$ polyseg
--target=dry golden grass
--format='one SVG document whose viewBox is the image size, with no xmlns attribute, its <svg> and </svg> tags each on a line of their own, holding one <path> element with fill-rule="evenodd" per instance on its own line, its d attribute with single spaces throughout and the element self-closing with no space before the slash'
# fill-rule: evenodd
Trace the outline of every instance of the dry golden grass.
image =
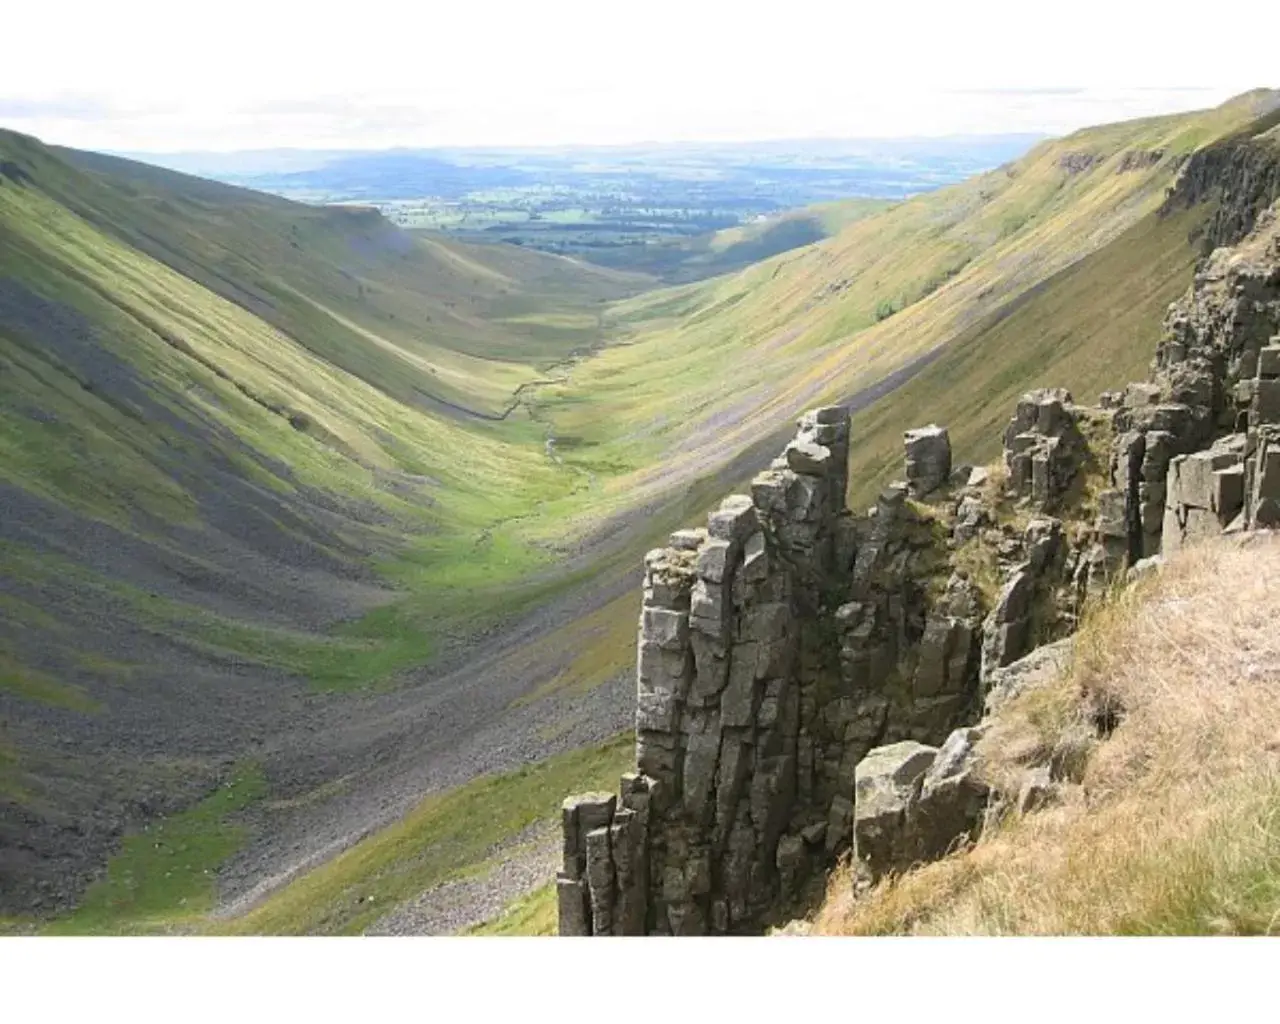
<svg viewBox="0 0 1280 1024">
<path fill-rule="evenodd" d="M 981 747 L 988 777 L 1008 786 L 1028 764 L 1055 762 L 1067 781 L 1058 805 L 1025 815 L 1009 812 L 971 849 L 901 876 L 854 898 L 847 870 L 836 873 L 814 925 L 817 934 L 1270 934 L 1280 929 L 1280 629 L 1280 539 L 1260 534 L 1241 543 L 1223 541 L 1174 557 L 1160 575 L 1120 592 L 1088 618 L 1079 635 L 1073 664 L 1054 684 L 1011 700 Z"/>
</svg>

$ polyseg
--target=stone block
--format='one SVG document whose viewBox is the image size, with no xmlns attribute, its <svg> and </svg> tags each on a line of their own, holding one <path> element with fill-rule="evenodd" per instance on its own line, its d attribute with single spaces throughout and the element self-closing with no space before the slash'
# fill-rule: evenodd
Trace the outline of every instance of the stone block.
<svg viewBox="0 0 1280 1024">
<path fill-rule="evenodd" d="M 691 821 L 709 825 L 714 809 L 711 804 L 711 796 L 714 789 L 720 750 L 721 735 L 717 722 L 716 727 L 688 736 L 684 761 L 683 782 L 683 806 L 686 817 Z"/>
<path fill-rule="evenodd" d="M 1221 522 L 1226 523 L 1235 517 L 1243 507 L 1244 501 L 1245 481 L 1243 465 L 1231 468 L 1214 471 L 1213 509 L 1217 514 Z"/>
<path fill-rule="evenodd" d="M 643 821 L 652 799 L 656 784 L 654 780 L 639 772 L 625 772 L 620 779 L 620 800 L 623 806 L 630 810 L 636 811 L 639 817 Z"/>
<path fill-rule="evenodd" d="M 1145 435 L 1145 444 L 1141 466 L 1141 475 L 1143 480 L 1148 483 L 1164 480 L 1167 474 L 1169 463 L 1175 452 L 1174 436 L 1166 431 L 1150 430 Z"/>
<path fill-rule="evenodd" d="M 665 733 L 641 731 L 637 733 L 636 748 L 636 766 L 645 775 L 666 786 L 667 800 L 674 793 L 677 776 L 677 767 L 682 758 L 675 742 L 675 738 Z"/>
<path fill-rule="evenodd" d="M 1268 345 L 1260 350 L 1258 359 L 1257 374 L 1260 378 L 1273 379 L 1280 377 L 1280 346 Z"/>
<path fill-rule="evenodd" d="M 906 456 L 905 476 L 908 487 L 912 495 L 917 498 L 926 496 L 947 482 L 951 472 L 951 448 L 947 429 L 934 425 L 906 431 L 904 437 Z"/>
<path fill-rule="evenodd" d="M 613 934 L 613 907 L 615 895 L 615 871 L 611 850 L 611 828 L 602 826 L 585 834 L 586 857 L 585 873 L 591 917 L 591 933 L 597 935 Z"/>
<path fill-rule="evenodd" d="M 1208 450 L 1176 457 L 1171 461 L 1166 500 L 1166 507 L 1190 506 L 1206 510 L 1212 508 L 1214 489 L 1212 453 Z"/>
<path fill-rule="evenodd" d="M 1251 427 L 1280 423 L 1280 379 L 1259 379 L 1255 385 L 1253 399 L 1250 409 L 1249 422 Z"/>
<path fill-rule="evenodd" d="M 688 649 L 667 649 L 648 641 L 642 636 L 637 648 L 637 677 L 653 687 L 677 690 L 682 698 L 690 673 L 691 664 Z"/>
<path fill-rule="evenodd" d="M 785 452 L 788 468 L 797 474 L 811 476 L 826 476 L 834 465 L 831 449 L 813 442 L 797 440 L 787 444 Z"/>
<path fill-rule="evenodd" d="M 1159 403 L 1161 399 L 1161 391 L 1159 385 L 1147 382 L 1136 382 L 1128 384 L 1124 391 L 1123 406 L 1131 408 L 1137 408 L 1147 406 L 1153 406 Z"/>
<path fill-rule="evenodd" d="M 641 619 L 641 644 L 653 645 L 664 650 L 675 651 L 683 650 L 688 644 L 690 615 L 685 612 L 654 607 L 643 609 Z"/>
<path fill-rule="evenodd" d="M 728 663 L 726 645 L 719 640 L 703 632 L 694 632 L 691 636 L 691 646 L 693 651 L 695 664 L 695 674 L 690 690 L 690 699 L 697 703 L 705 703 L 723 690 L 727 682 Z"/>
<path fill-rule="evenodd" d="M 719 638 L 723 636 L 724 622 L 727 610 L 723 586 L 700 578 L 692 589 L 689 621 L 692 628 L 711 636 Z"/>
<path fill-rule="evenodd" d="M 853 836 L 855 855 L 866 864 L 874 876 L 909 866 L 911 850 L 905 833 L 907 811 L 917 792 L 919 784 L 937 756 L 938 750 L 913 741 L 902 742 L 873 750 L 857 765 L 853 812 Z M 833 841 L 829 831 L 827 841 L 829 849 Z"/>
<path fill-rule="evenodd" d="M 709 582 L 718 584 L 723 582 L 732 570 L 732 561 L 736 548 L 729 540 L 707 540 L 699 550 L 696 562 L 696 570 L 698 577 Z"/>
<path fill-rule="evenodd" d="M 943 857 L 959 840 L 975 838 L 983 820 L 989 796 L 989 788 L 979 775 L 975 746 L 979 735 L 977 729 L 961 728 L 950 734 L 922 779 L 919 793 L 907 811 L 905 845 L 913 859 L 929 861 Z"/>
<path fill-rule="evenodd" d="M 1024 618 L 1029 614 L 1031 601 L 1034 591 L 1034 580 L 1030 572 L 1023 568 L 1015 570 L 1000 590 L 992 614 L 995 624 L 1004 624 Z"/>
<path fill-rule="evenodd" d="M 1127 539 L 1129 531 L 1127 497 L 1123 491 L 1113 489 L 1101 492 L 1098 496 L 1098 513 L 1095 528 L 1101 537 L 1122 540 Z"/>
<path fill-rule="evenodd" d="M 713 840 L 717 847 L 723 844 L 733 824 L 740 800 L 744 794 L 744 785 L 752 764 L 752 750 L 742 736 L 726 732 L 722 735 L 719 761 L 717 766 L 715 824 Z"/>
<path fill-rule="evenodd" d="M 908 740 L 874 749 L 858 763 L 856 770 L 856 793 L 858 797 L 872 794 L 877 788 L 886 787 L 894 790 L 911 789 L 917 780 L 921 779 L 931 766 L 939 753 L 938 749 L 913 741 Z"/>
<path fill-rule="evenodd" d="M 582 881 L 565 877 L 561 873 L 556 879 L 558 907 L 558 935 L 568 937 L 585 937 L 591 934 L 588 924 L 588 910 L 586 889 Z"/>
<path fill-rule="evenodd" d="M 848 412 L 844 406 L 836 405 L 816 408 L 805 415 L 812 417 L 813 421 L 818 424 L 846 424 L 848 420 Z"/>
<path fill-rule="evenodd" d="M 616 807 L 616 795 L 603 792 L 589 792 L 568 797 L 562 803 L 563 871 L 567 878 L 579 878 L 585 866 L 585 848 L 584 837 L 590 831 L 610 824 Z"/>
<path fill-rule="evenodd" d="M 740 544 L 758 529 L 758 520 L 752 499 L 743 495 L 730 495 L 723 500 L 719 508 L 709 515 L 707 528 L 710 538 Z"/>
<path fill-rule="evenodd" d="M 721 696 L 720 708 L 722 724 L 726 727 L 746 727 L 752 724 L 760 693 L 757 668 L 760 646 L 752 641 L 733 646 L 729 657 L 728 682 Z"/>
<path fill-rule="evenodd" d="M 672 690 L 647 688 L 642 685 L 637 692 L 635 721 L 637 730 L 668 733 L 675 731 L 679 703 L 676 695 Z"/>
<path fill-rule="evenodd" d="M 1255 501 L 1259 502 L 1266 499 L 1280 499 L 1280 445 L 1272 443 L 1260 448 L 1257 457 L 1257 470 L 1255 475 L 1254 490 Z"/>
<path fill-rule="evenodd" d="M 785 462 L 781 470 L 769 470 L 759 474 L 751 481 L 752 501 L 759 511 L 768 516 L 781 515 L 785 513 L 787 491 L 792 474 L 785 469 Z"/>
<path fill-rule="evenodd" d="M 783 836 L 779 841 L 775 856 L 775 864 L 778 871 L 780 888 L 784 896 L 791 896 L 796 892 L 807 871 L 808 854 L 805 842 L 801 836 Z"/>
<path fill-rule="evenodd" d="M 670 534 L 669 544 L 672 549 L 686 551 L 696 551 L 709 535 L 703 527 L 693 529 L 682 529 Z"/>
<path fill-rule="evenodd" d="M 790 605 L 780 602 L 766 602 L 750 608 L 743 613 L 740 625 L 741 638 L 769 642 L 785 637 L 792 618 Z"/>
<path fill-rule="evenodd" d="M 827 510 L 827 501 L 829 490 L 828 481 L 821 477 L 792 474 L 788 482 L 786 496 L 786 517 L 794 523 L 810 523 L 821 519 Z"/>
</svg>

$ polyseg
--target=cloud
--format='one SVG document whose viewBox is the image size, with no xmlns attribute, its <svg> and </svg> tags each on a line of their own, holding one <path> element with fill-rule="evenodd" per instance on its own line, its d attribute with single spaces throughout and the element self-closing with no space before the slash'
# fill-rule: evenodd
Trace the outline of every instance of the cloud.
<svg viewBox="0 0 1280 1024">
<path fill-rule="evenodd" d="M 46 98 L 0 95 L 0 118 L 18 120 L 34 119 L 97 120 L 109 118 L 119 111 L 111 104 L 90 96 L 69 96 Z"/>
<path fill-rule="evenodd" d="M 1088 89 L 1078 86 L 1038 86 L 1034 87 L 1008 87 L 966 88 L 946 90 L 946 92 L 958 95 L 1026 96 L 1058 96 L 1081 95 L 1087 93 Z"/>
<path fill-rule="evenodd" d="M 651 0 L 604 4 L 590 0 L 494 0 L 406 5 L 398 0 L 361 0 L 349 18 L 323 17 L 306 0 L 221 0 L 216 19 L 163 0 L 66 0 L 57 4 L 16 4 L 4 15 L 7 37 L 58 40 L 57 61 L 38 45 L 9 47 L 5 54 L 0 122 L 64 145 L 145 150 L 589 143 L 653 140 L 887 136 L 1070 130 L 1090 124 L 1214 104 L 1274 77 L 1274 55 L 1266 46 L 1212 47 L 1180 18 L 1156 18 L 1111 0 L 1077 0 L 1071 14 L 1014 0 L 916 0 L 905 20 L 902 5 L 788 0 L 776 18 L 750 19 L 730 0 Z M 1238 0 L 1232 16 L 1261 39 L 1276 20 L 1274 0 Z M 1173 68 L 1182 85 L 1160 87 Z"/>
</svg>

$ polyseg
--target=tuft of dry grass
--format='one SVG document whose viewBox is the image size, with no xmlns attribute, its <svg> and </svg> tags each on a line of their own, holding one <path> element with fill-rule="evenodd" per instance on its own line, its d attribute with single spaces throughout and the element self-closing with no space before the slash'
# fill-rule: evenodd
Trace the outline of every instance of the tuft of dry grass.
<svg viewBox="0 0 1280 1024">
<path fill-rule="evenodd" d="M 986 774 L 1007 788 L 1029 765 L 1050 763 L 1062 784 L 1060 802 L 1039 812 L 1003 815 L 970 850 L 883 883 L 856 897 L 847 870 L 834 875 L 813 931 L 819 934 L 1268 934 L 1280 931 L 1280 629 L 1280 538 L 1260 533 L 1240 541 L 1224 540 L 1179 554 L 1158 575 L 1118 592 L 1082 624 L 1072 665 L 1055 682 L 1012 699 L 984 738 L 981 750 Z"/>
</svg>

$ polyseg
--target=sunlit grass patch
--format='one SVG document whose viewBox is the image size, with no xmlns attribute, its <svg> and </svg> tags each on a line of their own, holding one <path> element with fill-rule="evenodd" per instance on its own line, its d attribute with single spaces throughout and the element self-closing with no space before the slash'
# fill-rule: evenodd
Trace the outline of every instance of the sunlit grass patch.
<svg viewBox="0 0 1280 1024">
<path fill-rule="evenodd" d="M 556 887 L 553 881 L 510 903 L 499 916 L 472 929 L 466 934 L 474 936 L 548 936 L 556 934 L 558 929 L 558 908 Z"/>
<path fill-rule="evenodd" d="M 98 934 L 102 935 L 149 934 L 188 930 L 214 907 L 216 872 L 246 839 L 245 827 L 234 822 L 234 815 L 265 795 L 267 785 L 259 767 L 246 765 L 193 808 L 152 823 L 142 831 L 125 836 L 118 852 L 108 862 L 105 877 L 91 885 L 76 911 L 47 925 L 42 931 L 52 935 Z"/>
</svg>

